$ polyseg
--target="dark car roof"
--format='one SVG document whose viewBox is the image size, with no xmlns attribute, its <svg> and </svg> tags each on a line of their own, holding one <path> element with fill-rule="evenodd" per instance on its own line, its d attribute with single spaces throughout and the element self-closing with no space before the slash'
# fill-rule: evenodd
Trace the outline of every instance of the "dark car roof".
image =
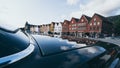
<svg viewBox="0 0 120 68">
<path fill-rule="evenodd" d="M 12 30 L 8 28 L 6 28 L 0 27 L 0 49 L 1 51 L 0 58 L 6 56 L 16 53 L 23 50 L 28 47 L 29 43 L 29 38 L 25 35 L 27 34 L 24 34 L 21 30 L 17 29 L 18 30 Z"/>
<path fill-rule="evenodd" d="M 69 42 L 68 40 L 64 40 L 62 39 L 56 38 L 45 36 L 37 35 L 33 35 L 34 39 L 37 41 L 39 48 L 40 46 L 41 57 L 43 57 L 47 62 L 44 64 L 49 65 L 44 67 L 44 68 L 48 68 L 49 67 L 47 66 L 51 66 L 51 68 L 77 68 L 81 67 L 81 65 L 85 64 L 92 59 L 98 56 L 103 54 L 106 50 L 102 47 L 98 46 L 85 47 L 83 47 L 87 45 L 83 44 L 78 44 L 75 42 Z M 48 58 L 48 57 L 53 57 L 49 59 Z M 52 66 L 52 63 L 55 63 L 55 65 L 53 64 Z M 58 67 L 58 66 L 62 66 L 63 67 Z M 42 66 L 44 66 L 43 64 Z M 58 62 L 60 63 L 57 63 Z M 76 67 L 77 66 L 79 67 Z"/>
<path fill-rule="evenodd" d="M 87 52 L 85 51 L 90 51 L 94 53 L 101 53 L 105 51 L 105 49 L 101 47 L 97 47 L 99 46 L 95 47 L 97 46 L 89 47 L 85 48 L 84 47 L 86 47 L 86 44 L 78 44 L 75 42 L 69 42 L 68 40 L 64 40 L 59 38 L 55 38 L 46 36 L 37 35 L 33 35 L 33 36 L 37 42 L 40 47 L 41 51 L 43 56 L 47 55 L 56 54 L 68 51 L 79 49 L 81 50 L 81 53 L 84 53 L 84 51 Z M 84 48 L 84 49 L 85 50 L 80 49 L 80 48 Z M 91 55 L 93 55 L 92 53 Z"/>
</svg>

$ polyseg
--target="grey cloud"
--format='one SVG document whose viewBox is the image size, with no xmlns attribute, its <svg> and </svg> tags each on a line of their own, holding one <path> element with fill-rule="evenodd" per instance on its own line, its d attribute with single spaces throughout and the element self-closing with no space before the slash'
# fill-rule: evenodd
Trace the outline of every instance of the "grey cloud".
<svg viewBox="0 0 120 68">
<path fill-rule="evenodd" d="M 78 3 L 80 1 L 78 0 L 67 0 L 67 4 L 72 5 L 74 5 Z"/>
<path fill-rule="evenodd" d="M 113 0 L 89 0 L 89 3 L 85 4 L 81 4 L 82 2 L 81 0 L 80 7 L 81 8 L 77 11 L 71 13 L 70 16 L 73 17 L 71 16 L 77 17 L 79 17 L 83 14 L 87 14 L 85 15 L 91 16 L 95 13 L 98 13 L 102 15 L 107 16 L 111 15 L 120 14 L 119 11 L 120 13 L 120 4 L 119 6 L 120 0 L 114 0 L 114 3 Z M 87 1 L 88 0 L 86 0 L 86 1 Z"/>
</svg>

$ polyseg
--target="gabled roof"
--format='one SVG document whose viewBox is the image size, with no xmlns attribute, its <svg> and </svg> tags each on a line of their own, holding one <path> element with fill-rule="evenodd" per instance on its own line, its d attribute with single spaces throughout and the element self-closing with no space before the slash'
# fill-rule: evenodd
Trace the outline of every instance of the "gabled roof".
<svg viewBox="0 0 120 68">
<path fill-rule="evenodd" d="M 92 18 L 88 16 L 84 15 L 89 22 Z"/>
<path fill-rule="evenodd" d="M 63 25 L 66 23 L 69 24 L 71 22 L 67 20 L 63 20 L 65 21 L 60 23 Z"/>
<path fill-rule="evenodd" d="M 71 22 L 67 20 L 64 20 L 64 22 L 62 24 L 66 22 L 69 24 Z"/>
<path fill-rule="evenodd" d="M 53 24 L 54 27 L 55 23 L 56 22 L 51 22 L 51 25 L 50 26 Z"/>
<path fill-rule="evenodd" d="M 52 23 L 55 24 L 55 22 L 51 22 L 52 25 Z"/>
<path fill-rule="evenodd" d="M 65 21 L 69 22 L 71 21 L 65 20 L 64 19 L 64 23 Z"/>
<path fill-rule="evenodd" d="M 31 25 L 27 22 L 29 21 L 26 21 L 25 26 Z"/>
<path fill-rule="evenodd" d="M 104 22 L 111 23 L 113 22 L 110 21 L 105 17 L 96 13 L 93 15 L 96 15 L 101 18 Z"/>
<path fill-rule="evenodd" d="M 72 19 L 73 19 L 77 22 L 80 20 L 77 18 L 72 17 Z"/>
<path fill-rule="evenodd" d="M 106 20 L 106 17 L 103 16 L 99 14 L 95 13 L 94 15 L 95 15 L 99 16 L 102 20 Z"/>
<path fill-rule="evenodd" d="M 25 26 L 32 26 L 35 27 L 40 25 L 36 25 L 28 23 L 28 22 L 27 20 Z"/>
</svg>

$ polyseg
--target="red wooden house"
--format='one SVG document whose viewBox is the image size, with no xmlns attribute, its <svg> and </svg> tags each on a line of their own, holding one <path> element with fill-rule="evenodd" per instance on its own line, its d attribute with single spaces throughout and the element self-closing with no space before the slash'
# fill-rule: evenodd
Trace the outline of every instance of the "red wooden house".
<svg viewBox="0 0 120 68">
<path fill-rule="evenodd" d="M 95 13 L 92 18 L 90 22 L 88 27 L 90 28 L 88 28 L 90 35 L 90 36 L 95 37 L 103 36 L 107 36 L 112 34 L 113 23 L 112 23 L 105 18 L 105 17 Z"/>
<path fill-rule="evenodd" d="M 72 17 L 72 18 L 69 25 L 69 30 L 70 36 L 75 36 L 76 38 L 77 34 L 77 24 L 79 20 L 79 19 Z"/>
<path fill-rule="evenodd" d="M 82 15 L 82 16 L 77 24 L 77 33 L 78 37 L 83 37 L 87 36 L 89 31 L 88 30 L 88 26 L 89 22 L 91 19 L 92 18 L 85 15 Z"/>
<path fill-rule="evenodd" d="M 64 20 L 64 22 L 62 24 L 62 35 L 64 36 L 65 35 L 69 35 L 69 25 L 70 21 L 66 20 Z"/>
</svg>

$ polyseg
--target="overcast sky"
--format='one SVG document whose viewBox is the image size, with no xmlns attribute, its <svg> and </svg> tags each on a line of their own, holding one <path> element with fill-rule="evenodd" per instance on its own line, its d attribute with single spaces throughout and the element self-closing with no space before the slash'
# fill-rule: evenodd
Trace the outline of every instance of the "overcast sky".
<svg viewBox="0 0 120 68">
<path fill-rule="evenodd" d="M 102 14 L 100 15 L 107 16 L 116 15 L 120 14 L 120 0 L 0 0 L 0 23 L 5 23 L 10 24 L 14 26 L 21 27 L 23 27 L 26 21 L 30 22 L 29 23 L 38 25 L 39 24 L 45 24 L 53 22 L 51 21 L 58 22 L 63 22 L 65 19 L 70 20 L 72 16 L 73 17 L 80 18 L 82 14 L 89 15 L 87 16 L 91 16 L 95 13 Z"/>
</svg>

